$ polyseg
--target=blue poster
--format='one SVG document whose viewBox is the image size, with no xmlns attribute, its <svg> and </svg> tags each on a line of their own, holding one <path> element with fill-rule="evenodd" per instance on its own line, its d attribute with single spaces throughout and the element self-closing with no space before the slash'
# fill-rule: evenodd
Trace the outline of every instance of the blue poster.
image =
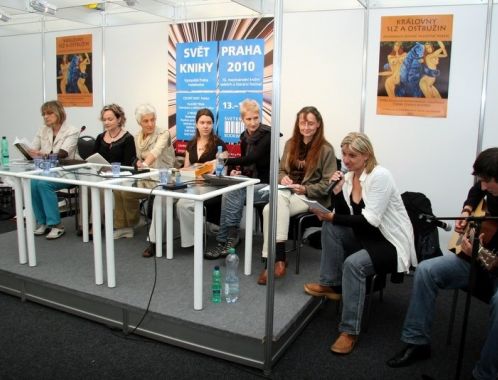
<svg viewBox="0 0 498 380">
<path fill-rule="evenodd" d="M 258 102 L 261 110 L 263 109 L 263 97 L 262 93 L 220 93 L 219 102 L 218 130 L 217 132 L 219 137 L 226 143 L 238 143 L 240 139 L 240 135 L 244 130 L 245 128 L 240 115 L 239 104 L 246 99 L 252 99 Z"/>
<path fill-rule="evenodd" d="M 208 108 L 216 115 L 216 93 L 177 93 L 176 96 L 177 118 L 177 140 L 191 140 L 195 133 L 195 117 L 198 110 L 202 108 Z"/>
<path fill-rule="evenodd" d="M 177 43 L 176 70 L 176 85 L 177 91 L 203 91 L 216 90 L 217 86 L 217 46 L 218 42 L 213 41 L 209 42 L 199 42 Z"/>
<path fill-rule="evenodd" d="M 219 50 L 219 76 L 220 80 L 219 85 L 221 91 L 263 91 L 264 67 L 264 40 L 260 39 L 252 39 L 250 40 L 236 40 L 220 41 Z"/>
</svg>

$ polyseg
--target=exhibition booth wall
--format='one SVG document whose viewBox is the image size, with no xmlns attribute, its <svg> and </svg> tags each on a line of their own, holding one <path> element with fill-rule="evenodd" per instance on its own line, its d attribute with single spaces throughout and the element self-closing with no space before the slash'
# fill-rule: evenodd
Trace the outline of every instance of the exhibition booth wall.
<svg viewBox="0 0 498 380">
<path fill-rule="evenodd" d="M 498 85 L 498 35 L 497 26 L 498 8 L 493 10 L 494 23 L 492 27 L 484 115 L 481 124 L 483 73 L 486 61 L 485 50 L 488 5 L 480 5 L 390 8 L 284 13 L 283 17 L 280 104 L 280 130 L 283 134 L 281 145 L 290 137 L 297 111 L 305 105 L 314 105 L 323 113 L 326 135 L 340 157 L 340 140 L 350 131 L 364 131 L 371 137 L 380 163 L 391 170 L 401 191 L 420 191 L 430 197 L 436 216 L 457 215 L 471 183 L 471 165 L 478 150 L 498 145 Z M 133 134 L 139 131 L 132 112 L 139 103 L 150 102 L 158 109 L 158 125 L 166 126 L 168 122 L 168 22 L 136 25 L 86 29 L 0 37 L 0 135 L 6 135 L 10 142 L 17 136 L 31 139 L 42 124 L 39 107 L 44 100 L 56 99 L 56 37 L 83 34 L 93 34 L 93 107 L 72 107 L 67 109 L 68 121 L 75 126 L 86 125 L 85 134 L 96 136 L 102 129 L 98 114 L 103 104 L 114 102 L 124 107 L 128 118 L 127 127 Z M 376 110 L 379 63 L 380 24 L 382 16 L 407 15 L 432 15 L 453 14 L 453 28 L 447 116 L 443 118 L 378 115 Z M 441 232 L 442 245 L 449 239 L 449 233 Z M 362 62 L 366 51 L 366 71 Z M 482 145 L 479 139 L 482 132 Z"/>
</svg>

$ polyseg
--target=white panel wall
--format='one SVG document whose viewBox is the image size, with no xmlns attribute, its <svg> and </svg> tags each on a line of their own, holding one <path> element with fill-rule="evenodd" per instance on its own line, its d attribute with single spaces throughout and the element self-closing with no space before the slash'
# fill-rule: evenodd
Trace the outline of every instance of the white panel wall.
<svg viewBox="0 0 498 380">
<path fill-rule="evenodd" d="M 37 35 L 26 35 L 7 38 L 0 38 L 0 135 L 6 136 L 10 142 L 17 136 L 32 138 L 37 130 L 41 125 L 40 106 L 43 102 L 41 36 Z"/>
<path fill-rule="evenodd" d="M 134 116 L 134 109 L 141 103 L 149 102 L 156 108 L 158 118 L 157 125 L 166 127 L 168 123 L 167 43 L 168 39 L 168 25 L 164 23 L 155 24 L 108 28 L 105 37 L 106 81 L 106 103 L 117 103 L 123 107 L 127 116 L 127 128 L 133 134 L 137 133 L 139 127 Z"/>
<path fill-rule="evenodd" d="M 430 197 L 436 214 L 448 216 L 457 213 L 472 181 L 471 166 L 476 155 L 481 94 L 486 5 L 469 6 L 400 8 L 370 11 L 369 25 L 365 131 L 372 139 L 380 162 L 392 171 L 401 190 L 422 191 Z M 340 142 L 347 132 L 360 129 L 364 11 L 358 10 L 286 14 L 283 21 L 283 57 L 281 97 L 281 119 L 282 143 L 290 137 L 297 110 L 306 105 L 314 105 L 323 113 L 326 136 L 338 152 Z M 376 116 L 376 104 L 380 19 L 383 15 L 434 14 L 454 14 L 454 29 L 452 49 L 448 114 L 447 118 Z M 46 82 L 46 99 L 56 98 L 55 36 L 93 33 L 93 46 L 94 108 L 68 108 L 68 119 L 74 126 L 87 125 L 87 134 L 95 135 L 101 131 L 99 112 L 104 103 L 116 102 L 124 107 L 128 118 L 127 127 L 134 134 L 138 129 L 133 113 L 135 107 L 141 102 L 151 102 L 158 109 L 158 125 L 167 126 L 167 23 L 107 28 L 104 33 L 105 76 L 102 70 L 102 29 L 45 34 Z M 32 138 L 41 123 L 39 107 L 43 101 L 41 39 L 39 35 L 0 37 L 0 134 L 12 139 L 16 135 Z M 498 9 L 495 9 L 486 112 L 483 147 L 498 146 Z M 103 80 L 104 76 L 106 94 L 103 100 Z"/>
<path fill-rule="evenodd" d="M 367 86 L 367 99 L 365 131 L 373 141 L 379 161 L 392 171 L 401 191 L 409 190 L 423 192 L 432 200 L 434 214 L 441 216 L 457 215 L 473 179 L 470 174 L 476 152 L 482 75 L 482 63 L 484 44 L 486 7 L 459 6 L 461 7 L 443 7 L 385 10 L 371 11 L 370 23 Z M 376 115 L 376 104 L 378 61 L 378 52 L 381 16 L 401 14 L 449 14 L 454 14 L 453 37 L 451 59 L 448 113 L 446 118 L 434 118 Z M 443 236 L 443 241 L 447 240 L 449 236 Z"/>
<path fill-rule="evenodd" d="M 304 106 L 314 105 L 320 111 L 324 120 L 326 138 L 332 143 L 338 155 L 341 139 L 350 131 L 359 131 L 360 125 L 361 93 L 364 13 L 360 10 L 313 13 L 297 13 L 286 15 L 283 22 L 282 61 L 281 116 L 281 130 L 284 135 L 281 140 L 282 144 L 291 136 L 297 112 Z M 344 37 L 347 30 L 347 38 Z"/>
</svg>

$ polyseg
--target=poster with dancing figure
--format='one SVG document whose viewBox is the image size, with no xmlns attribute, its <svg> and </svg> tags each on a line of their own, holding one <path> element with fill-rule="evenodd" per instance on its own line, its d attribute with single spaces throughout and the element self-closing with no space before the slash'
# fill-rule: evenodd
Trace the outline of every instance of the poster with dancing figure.
<svg viewBox="0 0 498 380">
<path fill-rule="evenodd" d="M 377 114 L 386 115 L 436 117 L 446 117 L 449 88 L 453 15 L 419 15 L 417 16 L 383 16 L 381 22 L 381 29 L 377 101 Z"/>
<path fill-rule="evenodd" d="M 91 107 L 93 103 L 92 59 L 92 34 L 82 35 L 56 37 L 56 57 L 57 89 L 58 99 L 65 107 Z"/>
</svg>

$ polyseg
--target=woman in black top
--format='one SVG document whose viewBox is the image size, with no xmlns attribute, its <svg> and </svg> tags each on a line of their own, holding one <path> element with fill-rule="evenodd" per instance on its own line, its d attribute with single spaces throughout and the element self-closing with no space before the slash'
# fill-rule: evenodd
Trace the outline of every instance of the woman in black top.
<svg viewBox="0 0 498 380">
<path fill-rule="evenodd" d="M 132 166 L 136 156 L 136 152 L 134 138 L 129 132 L 124 129 L 124 125 L 126 120 L 125 114 L 122 108 L 116 104 L 111 104 L 103 107 L 101 111 L 101 118 L 105 131 L 97 136 L 94 149 L 94 153 L 98 153 L 110 163 L 115 162 L 119 162 L 123 165 L 128 166 Z"/>
<path fill-rule="evenodd" d="M 199 110 L 196 115 L 196 133 L 193 139 L 187 145 L 185 155 L 184 169 L 198 163 L 204 163 L 215 160 L 218 146 L 222 146 L 222 151 L 227 151 L 226 145 L 214 132 L 213 126 L 214 120 L 214 114 L 208 109 L 204 108 Z M 187 199 L 179 199 L 176 208 L 179 221 L 181 234 L 181 247 L 190 247 L 194 245 L 194 201 Z M 213 166 L 216 164 L 213 161 Z"/>
</svg>

